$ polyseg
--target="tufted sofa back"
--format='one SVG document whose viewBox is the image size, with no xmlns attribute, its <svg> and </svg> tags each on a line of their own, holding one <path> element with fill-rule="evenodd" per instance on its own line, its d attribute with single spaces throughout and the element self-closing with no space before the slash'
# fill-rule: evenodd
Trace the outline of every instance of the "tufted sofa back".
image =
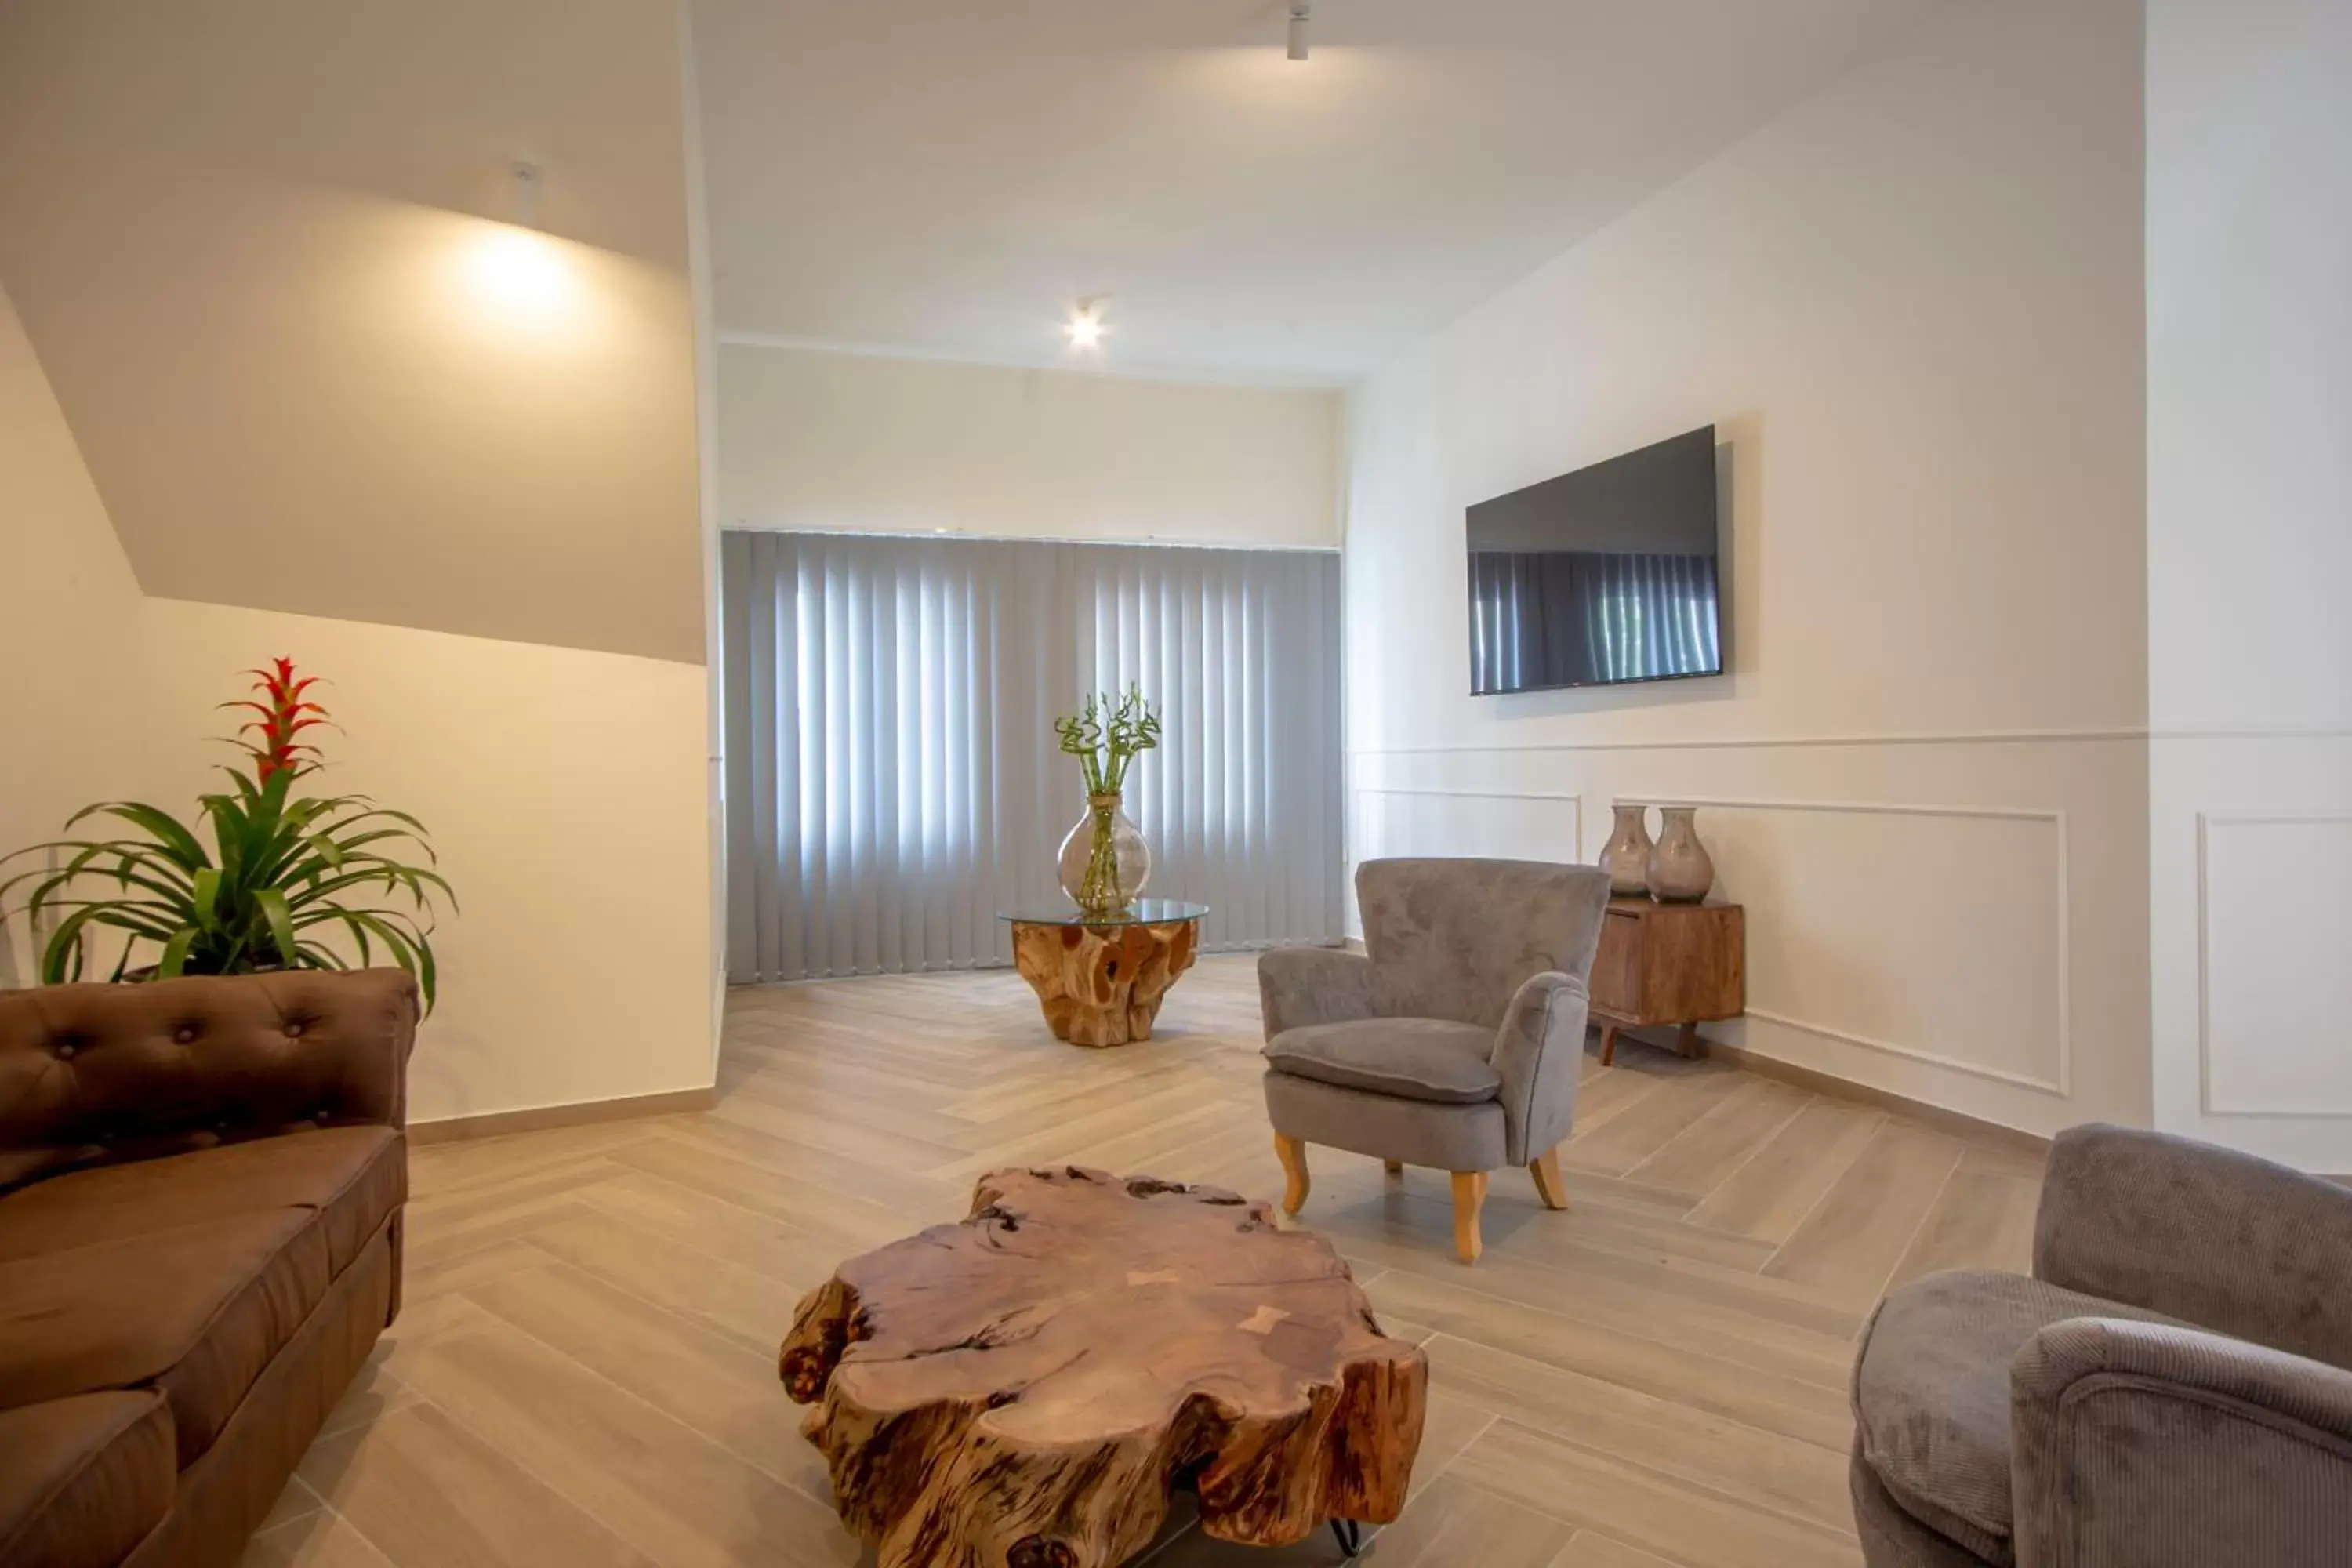
<svg viewBox="0 0 2352 1568">
<path fill-rule="evenodd" d="M 142 984 L 75 984 L 0 993 L 0 1192 L 45 1174 L 88 1165 L 150 1158 L 314 1126 L 404 1122 L 404 1068 L 418 1015 L 416 989 L 404 973 L 378 969 L 346 973 L 303 971 L 230 977 L 195 977 Z"/>
</svg>

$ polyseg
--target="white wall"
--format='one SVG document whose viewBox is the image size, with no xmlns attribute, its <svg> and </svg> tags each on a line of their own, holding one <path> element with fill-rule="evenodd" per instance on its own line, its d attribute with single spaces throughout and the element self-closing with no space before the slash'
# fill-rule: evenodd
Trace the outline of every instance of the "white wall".
<svg viewBox="0 0 2352 1568">
<path fill-rule="evenodd" d="M 1191 384 L 725 343 L 718 363 L 719 504 L 727 526 L 877 531 L 950 531 L 997 536 L 1325 547 L 1338 543 L 1340 396 L 1329 391 Z"/>
<path fill-rule="evenodd" d="M 0 293 L 0 852 L 53 836 L 68 812 L 99 798 L 145 797 L 187 816 L 223 749 L 206 740 L 234 724 L 213 705 L 240 694 L 240 669 L 284 654 L 331 681 L 323 693 L 342 729 L 328 736 L 331 787 L 370 793 L 425 820 L 464 907 L 436 936 L 443 1002 L 423 1030 L 411 1068 L 411 1119 L 417 1121 L 706 1087 L 710 1081 L 703 667 L 697 665 L 142 596 L 14 310 Z M 34 977 L 20 951 L 16 979 Z"/>
<path fill-rule="evenodd" d="M 2038 1132 L 2091 1117 L 2148 1118 L 2142 396 L 2140 7 L 2131 0 L 2001 1 L 1946 16 L 1381 371 L 1351 397 L 1347 523 L 1352 852 L 1515 852 L 1591 859 L 1607 837 L 1612 798 L 1696 800 L 1726 895 L 1749 906 L 1749 1018 L 1716 1032 L 1756 1051 Z M 1611 691 L 1468 699 L 1462 517 L 1465 505 L 1710 421 L 1732 447 L 1732 671 L 1722 679 Z"/>
<path fill-rule="evenodd" d="M 2147 216 L 2151 931 L 2157 1124 L 2326 1171 L 2352 1168 L 2352 10 L 2336 0 L 2152 0 L 2148 6 Z"/>
</svg>

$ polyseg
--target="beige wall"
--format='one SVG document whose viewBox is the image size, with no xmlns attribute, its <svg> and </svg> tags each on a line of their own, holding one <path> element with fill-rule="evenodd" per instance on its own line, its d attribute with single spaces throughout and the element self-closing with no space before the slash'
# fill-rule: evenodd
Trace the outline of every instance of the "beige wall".
<svg viewBox="0 0 2352 1568">
<path fill-rule="evenodd" d="M 2152 0 L 2147 37 L 2147 264 L 2151 928 L 2157 1124 L 2324 1171 L 2352 1172 L 2352 187 L 2344 172 L 2352 139 L 2352 9 L 2324 0 Z"/>
<path fill-rule="evenodd" d="M 0 268 L 143 588 L 152 594 L 693 661 L 703 650 L 678 7 L 672 0 L 423 0 L 392 8 L 278 0 L 28 0 L 0 10 Z M 507 173 L 517 157 L 538 159 L 545 174 L 536 232 L 517 227 Z"/>
<path fill-rule="evenodd" d="M 1719 1033 L 1760 1052 L 2039 1132 L 2094 1116 L 2147 1121 L 2146 698 L 2142 435 L 2140 16 L 2134 0 L 2000 1 L 1941 18 L 1376 374 L 1351 399 L 1347 525 L 1352 853 L 1523 853 L 1591 859 L 1607 837 L 1612 798 L 1696 800 L 1726 895 L 1749 905 L 1749 1018 Z M 1466 505 L 1709 421 L 1733 447 L 1731 673 L 1673 686 L 1471 700 L 1468 689 L 1462 519 Z"/>
<path fill-rule="evenodd" d="M 329 736 L 329 786 L 373 794 L 425 820 L 464 906 L 436 938 L 444 994 L 410 1068 L 415 1121 L 675 1090 L 710 1082 L 707 846 L 704 823 L 704 672 L 701 666 L 141 596 L 14 311 L 0 294 L 0 849 L 53 836 L 68 812 L 98 798 L 146 797 L 187 817 L 221 749 L 207 740 L 231 724 L 213 705 L 239 694 L 239 669 L 283 654 L 320 675 L 341 731 Z M 17 978 L 31 979 L 30 958 L 18 952 Z"/>
<path fill-rule="evenodd" d="M 1337 542 L 1340 397 L 1331 391 L 1209 385 L 727 343 L 719 353 L 719 500 L 726 525 L 867 531 L 944 531 L 1001 536 L 1327 547 Z"/>
<path fill-rule="evenodd" d="M 136 678 L 138 588 L 16 314 L 0 291 L 0 855 L 53 837 L 70 811 L 126 786 L 143 717 Z M 0 940 L 0 984 L 29 983 L 34 973 L 30 955 Z M 18 861 L 0 869 L 4 877 L 36 862 Z"/>
</svg>

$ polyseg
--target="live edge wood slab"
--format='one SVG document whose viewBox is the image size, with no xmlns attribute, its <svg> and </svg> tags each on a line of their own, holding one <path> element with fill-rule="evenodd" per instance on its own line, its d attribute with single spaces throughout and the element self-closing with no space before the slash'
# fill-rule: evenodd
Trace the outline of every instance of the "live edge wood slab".
<svg viewBox="0 0 2352 1568">
<path fill-rule="evenodd" d="M 1176 1486 L 1195 1489 L 1203 1530 L 1219 1539 L 1262 1547 L 1297 1542 L 1334 1519 L 1387 1522 L 1402 1511 L 1424 1418 L 1427 1364 L 1419 1348 L 1385 1336 L 1344 1263 L 1320 1237 L 1276 1228 L 1270 1207 L 1218 1189 L 1069 1167 L 996 1172 L 977 1183 L 970 1215 L 850 1260 L 801 1302 L 779 1362 L 791 1397 L 814 1405 L 803 1430 L 825 1458 L 844 1525 L 877 1548 L 877 1568 L 1112 1568 L 1143 1549 L 1161 1529 Z"/>
</svg>

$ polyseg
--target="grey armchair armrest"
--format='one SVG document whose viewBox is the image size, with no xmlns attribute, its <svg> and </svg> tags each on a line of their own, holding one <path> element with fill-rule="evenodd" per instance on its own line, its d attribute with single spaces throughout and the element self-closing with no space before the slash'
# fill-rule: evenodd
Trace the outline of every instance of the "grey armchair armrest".
<svg viewBox="0 0 2352 1568">
<path fill-rule="evenodd" d="M 1299 947 L 1272 949 L 1261 954 L 1257 965 L 1266 1038 L 1295 1027 L 1366 1018 L 1374 1016 L 1372 965 L 1364 955 L 1342 949 Z"/>
<path fill-rule="evenodd" d="M 1582 1070 L 1590 998 L 1584 980 L 1553 971 L 1529 977 L 1516 992 L 1499 1030 L 1490 1063 L 1501 1079 L 1500 1099 L 1505 1111 L 1507 1160 L 1524 1165 L 1568 1138 Z"/>
<path fill-rule="evenodd" d="M 2022 1347 L 2011 1365 L 2011 1486 L 2018 1568 L 2083 1568 L 2127 1563 L 2137 1568 L 2197 1568 L 2228 1563 L 2278 1568 L 2340 1568 L 2352 1552 L 2352 1371 L 2192 1328 L 2111 1319 L 2071 1319 L 2044 1328 Z"/>
<path fill-rule="evenodd" d="M 2159 1133 L 2095 1124 L 2063 1131 L 2053 1142 L 2036 1222 L 2034 1276 L 2075 1290 L 2160 1312 L 2235 1336 L 2338 1365 L 2352 1363 L 2352 1190 L 2254 1157 Z"/>
</svg>

